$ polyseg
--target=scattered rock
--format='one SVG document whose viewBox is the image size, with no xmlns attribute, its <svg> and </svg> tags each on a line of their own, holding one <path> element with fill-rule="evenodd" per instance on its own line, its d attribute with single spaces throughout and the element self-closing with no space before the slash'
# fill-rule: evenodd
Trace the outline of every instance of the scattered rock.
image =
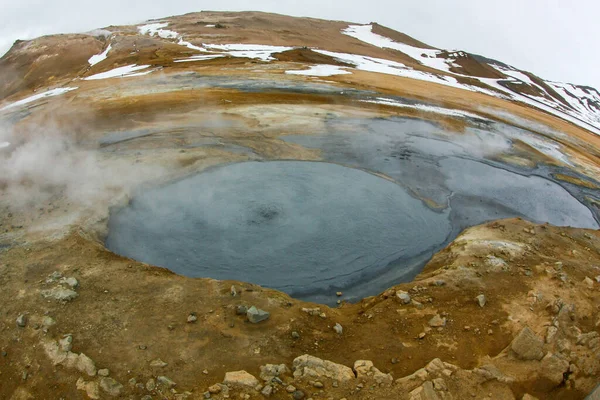
<svg viewBox="0 0 600 400">
<path fill-rule="evenodd" d="M 306 378 L 313 379 L 325 377 L 343 382 L 355 379 L 352 369 L 346 366 L 305 354 L 293 360 L 294 378 Z"/>
<path fill-rule="evenodd" d="M 50 289 L 41 291 L 42 296 L 47 299 L 51 299 L 63 302 L 68 302 L 73 300 L 78 297 L 78 293 L 71 289 L 66 288 L 59 286 Z"/>
<path fill-rule="evenodd" d="M 293 339 L 298 339 L 300 338 L 300 334 L 298 332 L 294 331 L 293 332 L 292 330 L 291 335 Z"/>
<path fill-rule="evenodd" d="M 238 386 L 243 386 L 253 388 L 255 388 L 259 383 L 258 379 L 244 370 L 239 371 L 227 372 L 224 379 L 223 383 L 227 385 Z"/>
<path fill-rule="evenodd" d="M 529 394 L 525 394 L 524 396 L 523 394 L 522 400 L 538 400 L 538 398 L 530 395 Z"/>
<path fill-rule="evenodd" d="M 524 327 L 513 340 L 511 343 L 511 348 L 518 358 L 524 360 L 540 360 L 544 357 L 543 344 L 542 340 L 533 332 L 527 327 Z"/>
<path fill-rule="evenodd" d="M 246 316 L 247 315 L 248 320 L 252 323 L 258 323 L 266 320 L 270 317 L 270 313 L 266 311 L 259 309 L 254 306 L 253 306 L 248 309 Z"/>
<path fill-rule="evenodd" d="M 261 390 L 261 394 L 262 394 L 266 397 L 270 397 L 270 396 L 273 392 L 273 388 L 271 385 L 267 385 Z"/>
<path fill-rule="evenodd" d="M 398 290 L 397 292 L 396 290 L 396 296 L 400 301 L 403 304 L 408 304 L 411 302 L 411 298 L 408 292 L 402 290 Z"/>
<path fill-rule="evenodd" d="M 155 380 L 151 378 L 151 379 L 148 380 L 145 385 L 146 390 L 150 391 L 150 392 L 155 390 L 156 386 L 156 384 Z"/>
<path fill-rule="evenodd" d="M 239 315 L 246 315 L 248 310 L 248 307 L 244 305 L 240 305 L 236 306 L 236 314 Z"/>
<path fill-rule="evenodd" d="M 213 385 L 208 388 L 208 392 L 211 394 L 217 394 L 221 392 L 221 386 L 218 384 L 214 384 L 216 385 Z"/>
<path fill-rule="evenodd" d="M 420 340 L 425 338 L 426 337 L 426 333 L 425 332 L 421 332 L 420 334 L 419 332 L 418 339 L 420 339 Z"/>
<path fill-rule="evenodd" d="M 300 400 L 304 399 L 305 395 L 304 392 L 300 390 L 297 390 L 292 393 L 293 400 Z"/>
<path fill-rule="evenodd" d="M 109 369 L 103 368 L 105 369 L 99 369 L 97 372 L 98 375 L 102 377 L 108 377 L 110 373 Z"/>
<path fill-rule="evenodd" d="M 114 379 L 109 377 L 102 377 L 100 380 L 100 385 L 101 389 L 111 396 L 116 397 L 120 395 L 123 388 L 123 385 L 122 385 Z"/>
<path fill-rule="evenodd" d="M 343 331 L 343 327 L 338 323 L 337 322 L 333 328 L 335 332 L 339 335 L 342 335 Z"/>
<path fill-rule="evenodd" d="M 409 400 L 440 400 L 440 398 L 437 394 L 431 381 L 427 381 L 423 383 L 423 385 L 418 387 L 409 393 Z"/>
<path fill-rule="evenodd" d="M 546 343 L 552 343 L 555 339 L 556 335 L 558 331 L 558 328 L 554 326 L 549 326 L 547 330 L 546 336 L 545 339 Z"/>
<path fill-rule="evenodd" d="M 484 294 L 481 294 L 477 296 L 476 299 L 475 299 L 479 306 L 483 308 L 486 304 L 486 298 Z"/>
<path fill-rule="evenodd" d="M 160 359 L 155 359 L 150 362 L 150 367 L 157 368 L 162 368 L 167 366 L 168 364 Z"/>
<path fill-rule="evenodd" d="M 587 287 L 592 288 L 594 287 L 594 281 L 590 278 L 586 276 L 583 281 L 583 282 Z"/>
<path fill-rule="evenodd" d="M 27 325 L 27 316 L 24 314 L 22 314 L 17 317 L 16 322 L 17 326 L 23 328 Z"/>
<path fill-rule="evenodd" d="M 237 291 L 235 286 L 233 285 L 232 284 L 230 291 L 232 297 L 238 296 L 237 295 Z"/>
<path fill-rule="evenodd" d="M 444 317 L 442 317 L 438 314 L 437 314 L 429 320 L 428 324 L 432 327 L 444 327 L 446 324 L 446 318 Z"/>
<path fill-rule="evenodd" d="M 77 279 L 72 277 L 63 277 L 59 282 L 60 284 L 65 285 L 73 289 L 77 288 L 79 285 L 79 283 Z"/>
<path fill-rule="evenodd" d="M 447 386 L 443 378 L 435 378 L 437 379 L 433 379 L 433 381 L 434 389 L 437 391 L 448 391 Z"/>
<path fill-rule="evenodd" d="M 283 375 L 290 372 L 290 371 L 285 364 L 281 364 L 277 365 L 273 364 L 267 364 L 260 367 L 260 378 L 265 381 L 270 382 L 274 378 L 278 378 Z"/>
<path fill-rule="evenodd" d="M 176 386 L 176 383 L 167 377 L 165 376 L 158 376 L 157 379 L 157 383 L 168 388 L 172 388 Z"/>
<path fill-rule="evenodd" d="M 540 377 L 546 378 L 549 381 L 555 386 L 558 386 L 562 384 L 564 379 L 564 375 L 569 369 L 569 363 L 567 360 L 563 359 L 556 355 L 549 353 L 541 360 Z"/>
<path fill-rule="evenodd" d="M 67 352 L 71 351 L 72 347 L 72 342 L 73 340 L 72 335 L 65 335 L 63 338 L 58 341 L 59 347 L 61 351 Z"/>
<path fill-rule="evenodd" d="M 94 381 L 86 382 L 83 378 L 79 378 L 76 383 L 76 389 L 85 391 L 88 397 L 95 400 L 100 398 L 100 394 L 99 387 L 98 383 Z"/>
<path fill-rule="evenodd" d="M 339 291 L 337 293 L 336 291 L 336 296 L 341 297 L 343 294 L 343 292 Z"/>
<path fill-rule="evenodd" d="M 362 379 L 374 380 L 377 384 L 382 385 L 382 384 L 391 385 L 393 381 L 393 377 L 389 374 L 385 374 L 375 367 L 372 361 L 366 360 L 357 360 L 354 364 L 353 368 L 356 373 L 357 378 Z"/>
<path fill-rule="evenodd" d="M 312 316 L 316 316 L 321 314 L 321 309 L 317 307 L 315 308 L 302 308 L 301 310 L 306 313 Z"/>
<path fill-rule="evenodd" d="M 56 322 L 52 317 L 48 316 L 44 316 L 42 320 L 42 326 L 46 328 L 48 328 L 56 324 Z"/>
<path fill-rule="evenodd" d="M 195 312 L 193 312 L 189 314 L 187 318 L 187 323 L 194 323 L 198 320 L 197 316 Z"/>
<path fill-rule="evenodd" d="M 296 391 L 296 389 L 293 385 L 289 385 L 286 387 L 286 391 L 289 393 L 292 393 Z"/>
<path fill-rule="evenodd" d="M 319 381 L 316 381 L 312 383 L 313 387 L 317 388 L 321 389 L 319 388 L 324 388 L 324 384 L 323 383 Z"/>
<path fill-rule="evenodd" d="M 80 353 L 77 357 L 75 364 L 75 368 L 81 372 L 88 374 L 90 376 L 95 376 L 97 371 L 94 361 L 83 353 Z M 74 353 L 69 353 L 72 354 Z"/>
</svg>

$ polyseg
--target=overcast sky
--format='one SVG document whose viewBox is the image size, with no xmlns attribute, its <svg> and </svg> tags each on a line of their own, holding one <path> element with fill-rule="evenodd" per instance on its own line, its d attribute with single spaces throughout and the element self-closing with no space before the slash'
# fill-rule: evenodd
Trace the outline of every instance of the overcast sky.
<svg viewBox="0 0 600 400">
<path fill-rule="evenodd" d="M 365 23 L 374 21 L 410 35 L 433 46 L 448 49 L 460 49 L 490 57 L 532 72 L 546 79 L 594 86 L 600 90 L 600 53 L 598 43 L 600 36 L 600 0 L 509 0 L 499 1 L 477 0 L 347 0 L 343 1 L 311 0 L 292 1 L 278 0 L 257 0 L 251 1 L 229 0 L 208 1 L 200 0 L 173 0 L 169 1 L 137 0 L 0 0 L 0 55 L 5 53 L 16 39 L 27 39 L 46 34 L 76 32 L 81 32 L 110 25 L 137 23 L 150 18 L 156 18 L 203 10 L 226 10 L 230 11 L 253 10 Z"/>
</svg>

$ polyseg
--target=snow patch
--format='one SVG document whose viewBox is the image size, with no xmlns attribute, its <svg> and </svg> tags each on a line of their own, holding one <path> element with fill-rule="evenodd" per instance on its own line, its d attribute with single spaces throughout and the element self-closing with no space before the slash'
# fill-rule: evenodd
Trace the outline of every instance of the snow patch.
<svg viewBox="0 0 600 400">
<path fill-rule="evenodd" d="M 8 142 L 0 142 L 0 149 L 5 148 L 10 146 L 10 143 Z"/>
<path fill-rule="evenodd" d="M 397 107 L 419 110 L 419 111 L 428 112 L 445 115 L 456 117 L 467 118 L 472 118 L 482 120 L 486 120 L 488 119 L 476 114 L 465 111 L 434 106 L 423 104 L 408 104 L 402 103 L 392 99 L 382 98 L 377 98 L 372 100 L 360 100 L 363 102 L 386 105 Z"/>
<path fill-rule="evenodd" d="M 122 78 L 125 77 L 129 77 L 145 75 L 153 71 L 152 70 L 148 71 L 140 72 L 136 72 L 150 67 L 150 65 L 137 65 L 134 64 L 116 68 L 109 71 L 104 72 L 100 73 L 84 78 L 84 80 L 98 80 L 111 78 L 118 77 Z"/>
<path fill-rule="evenodd" d="M 208 49 L 225 52 L 234 57 L 258 59 L 265 61 L 273 60 L 272 54 L 292 50 L 293 47 L 276 46 L 256 44 L 203 44 L 204 47 Z"/>
<path fill-rule="evenodd" d="M 312 65 L 309 69 L 305 70 L 291 70 L 285 71 L 286 74 L 295 75 L 320 76 L 330 76 L 344 74 L 350 74 L 352 73 L 338 66 L 334 65 L 329 65 L 326 64 L 322 65 Z"/>
<path fill-rule="evenodd" d="M 182 59 L 174 60 L 174 62 L 178 63 L 185 62 L 189 62 L 200 61 L 209 60 L 217 58 L 224 57 L 224 55 L 220 54 L 212 54 L 208 55 L 197 55 Z"/>
<path fill-rule="evenodd" d="M 169 25 L 168 21 L 163 23 L 154 23 L 141 26 L 138 27 L 138 31 L 143 35 L 147 34 L 151 36 L 157 35 L 162 38 L 167 39 L 176 39 L 179 35 L 177 32 L 169 30 L 163 29 Z"/>
<path fill-rule="evenodd" d="M 43 93 L 37 94 L 18 101 L 12 103 L 0 109 L 0 111 L 6 110 L 15 107 L 27 104 L 38 100 L 43 98 L 57 96 L 68 92 L 79 88 L 77 87 L 66 87 L 64 88 L 58 88 L 49 90 Z"/>
<path fill-rule="evenodd" d="M 107 48 L 101 53 L 93 56 L 89 58 L 88 63 L 92 66 L 93 66 L 106 59 L 109 51 L 110 51 L 112 47 L 110 43 Z"/>
</svg>

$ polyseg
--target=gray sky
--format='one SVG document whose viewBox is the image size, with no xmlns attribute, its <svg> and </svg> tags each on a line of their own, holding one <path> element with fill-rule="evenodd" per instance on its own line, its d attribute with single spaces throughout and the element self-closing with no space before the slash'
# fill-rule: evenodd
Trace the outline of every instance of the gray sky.
<svg viewBox="0 0 600 400">
<path fill-rule="evenodd" d="M 257 0 L 253 1 L 227 0 L 212 1 L 196 0 L 155 1 L 151 0 L 0 0 L 0 54 L 4 54 L 16 39 L 28 39 L 45 34 L 80 32 L 111 25 L 135 23 L 149 19 L 203 10 L 226 10 L 230 11 L 253 10 L 365 23 L 374 21 L 410 35 L 433 46 L 448 49 L 460 49 L 494 58 L 522 69 L 530 71 L 546 79 L 588 85 L 600 89 L 600 53 L 597 41 L 600 37 L 600 3 L 596 0 L 506 0 L 499 2 L 484 0 L 359 0 L 334 1 L 314 0 L 289 1 L 281 0 Z"/>
</svg>

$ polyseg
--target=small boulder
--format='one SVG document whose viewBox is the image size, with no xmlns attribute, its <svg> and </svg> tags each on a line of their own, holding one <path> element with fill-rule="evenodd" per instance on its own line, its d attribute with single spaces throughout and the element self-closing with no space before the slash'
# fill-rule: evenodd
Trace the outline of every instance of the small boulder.
<svg viewBox="0 0 600 400">
<path fill-rule="evenodd" d="M 172 388 L 176 386 L 176 383 L 167 377 L 165 376 L 158 376 L 157 379 L 157 383 L 167 388 Z"/>
<path fill-rule="evenodd" d="M 168 364 L 160 359 L 158 358 L 159 359 L 152 360 L 150 363 L 150 367 L 155 368 L 163 368 L 167 366 Z"/>
<path fill-rule="evenodd" d="M 247 311 L 246 315 L 248 319 L 251 323 L 258 323 L 266 320 L 270 317 L 270 313 L 266 311 L 259 309 L 254 306 L 253 306 Z"/>
<path fill-rule="evenodd" d="M 361 379 L 370 380 L 374 380 L 377 384 L 384 385 L 391 385 L 393 381 L 393 377 L 389 374 L 385 374 L 375 367 L 372 361 L 366 360 L 357 360 L 354 364 L 354 368 L 353 368 L 356 373 L 357 378 Z"/>
<path fill-rule="evenodd" d="M 76 383 L 76 388 L 79 390 L 85 391 L 88 397 L 95 400 L 100 399 L 100 394 L 99 387 L 98 383 L 94 381 L 86 382 L 83 378 L 79 378 Z"/>
<path fill-rule="evenodd" d="M 548 353 L 541 361 L 540 377 L 547 379 L 549 381 L 556 387 L 562 384 L 564 379 L 564 375 L 569 369 L 569 363 L 568 361 L 553 354 Z"/>
<path fill-rule="evenodd" d="M 542 340 L 533 332 L 527 327 L 524 327 L 513 340 L 510 346 L 512 350 L 519 359 L 526 360 L 540 360 L 544 357 L 543 344 Z"/>
<path fill-rule="evenodd" d="M 446 319 L 445 317 L 441 317 L 439 314 L 437 314 L 429 320 L 428 324 L 432 327 L 444 327 L 446 324 Z"/>
<path fill-rule="evenodd" d="M 255 388 L 259 383 L 258 379 L 244 370 L 239 371 L 227 372 L 224 379 L 223 383 L 226 385 L 239 386 L 243 386 L 253 388 Z"/>
<path fill-rule="evenodd" d="M 306 354 L 296 358 L 293 362 L 294 376 L 296 378 L 316 379 L 325 377 L 342 382 L 350 381 L 356 378 L 351 368 Z"/>
<path fill-rule="evenodd" d="M 240 305 L 236 306 L 236 314 L 239 315 L 246 315 L 248 310 L 248 307 L 244 305 Z"/>
<path fill-rule="evenodd" d="M 338 323 L 337 322 L 333 328 L 333 329 L 338 335 L 342 335 L 343 331 L 343 327 Z"/>
<path fill-rule="evenodd" d="M 17 317 L 16 322 L 17 326 L 22 328 L 26 326 L 27 324 L 27 316 L 24 314 L 22 314 Z"/>
<path fill-rule="evenodd" d="M 485 295 L 483 294 L 481 294 L 477 296 L 476 299 L 475 299 L 478 305 L 483 308 L 486 304 L 487 301 Z"/>
<path fill-rule="evenodd" d="M 42 296 L 47 299 L 51 299 L 63 302 L 68 302 L 73 300 L 78 297 L 78 293 L 71 289 L 66 288 L 59 286 L 50 289 L 41 291 Z"/>
<path fill-rule="evenodd" d="M 123 388 L 123 385 L 122 385 L 114 379 L 109 377 L 102 377 L 100 380 L 100 386 L 104 392 L 111 396 L 116 397 L 120 395 Z"/>
<path fill-rule="evenodd" d="M 407 291 L 399 290 L 397 291 L 396 292 L 396 296 L 400 301 L 403 304 L 408 304 L 411 302 L 411 298 Z"/>
<path fill-rule="evenodd" d="M 267 364 L 260 367 L 260 378 L 265 381 L 268 382 L 285 374 L 290 372 L 290 371 L 285 364 L 281 364 L 277 365 L 273 364 Z"/>
</svg>

